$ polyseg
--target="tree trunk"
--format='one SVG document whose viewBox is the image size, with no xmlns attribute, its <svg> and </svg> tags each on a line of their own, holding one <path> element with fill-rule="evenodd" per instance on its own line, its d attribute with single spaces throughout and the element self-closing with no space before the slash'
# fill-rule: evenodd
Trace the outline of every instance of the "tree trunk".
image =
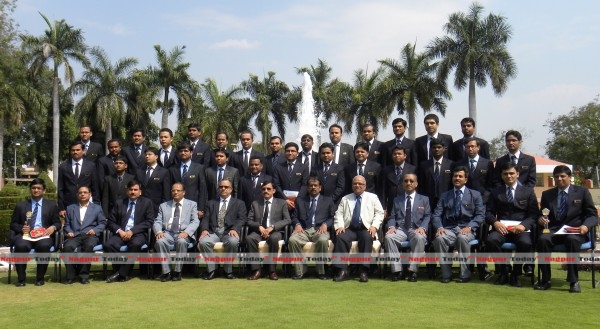
<svg viewBox="0 0 600 329">
<path fill-rule="evenodd" d="M 6 125 L 5 124 L 5 118 L 4 117 L 0 118 L 0 179 L 2 179 L 2 181 L 0 181 L 0 191 L 4 185 L 3 159 L 4 149 L 3 147 L 4 143 L 4 134 Z"/>
<path fill-rule="evenodd" d="M 52 176 L 54 184 L 58 186 L 58 173 L 60 150 L 60 118 L 59 95 L 59 79 L 57 75 L 53 79 L 53 144 L 53 166 L 52 164 L 53 175 Z"/>
<path fill-rule="evenodd" d="M 469 80 L 469 117 L 471 117 L 476 123 L 477 125 L 477 119 L 476 102 L 475 81 L 473 77 L 472 76 Z"/>
<path fill-rule="evenodd" d="M 160 128 L 168 128 L 169 108 L 169 101 L 168 103 L 169 97 L 169 89 L 167 86 L 164 91 L 164 95 L 163 102 L 161 126 Z"/>
<path fill-rule="evenodd" d="M 107 118 L 107 121 L 105 129 L 105 143 L 104 145 L 108 148 L 108 140 L 109 142 L 112 138 L 112 122 L 111 118 Z M 108 149 L 107 150 L 104 155 L 106 155 L 108 151 Z"/>
<path fill-rule="evenodd" d="M 408 138 L 414 140 L 416 139 L 415 124 L 416 124 L 415 111 L 407 111 L 408 122 L 409 134 Z"/>
</svg>

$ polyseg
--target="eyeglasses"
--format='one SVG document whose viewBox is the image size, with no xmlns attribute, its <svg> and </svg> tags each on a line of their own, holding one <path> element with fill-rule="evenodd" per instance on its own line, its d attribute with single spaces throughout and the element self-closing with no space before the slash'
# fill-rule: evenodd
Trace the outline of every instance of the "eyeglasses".
<svg viewBox="0 0 600 329">
<path fill-rule="evenodd" d="M 221 189 L 226 189 L 230 188 L 230 186 L 217 186 Z"/>
</svg>

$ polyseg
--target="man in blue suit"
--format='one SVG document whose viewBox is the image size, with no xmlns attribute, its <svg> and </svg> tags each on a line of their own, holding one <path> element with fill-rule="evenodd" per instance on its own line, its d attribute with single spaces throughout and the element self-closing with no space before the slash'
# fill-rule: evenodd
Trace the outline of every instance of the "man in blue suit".
<svg viewBox="0 0 600 329">
<path fill-rule="evenodd" d="M 65 241 L 63 249 L 65 253 L 71 253 L 77 250 L 80 252 L 92 252 L 94 247 L 99 244 L 99 238 L 104 231 L 106 224 L 106 219 L 101 206 L 90 202 L 91 194 L 90 188 L 86 186 L 81 186 L 77 192 L 78 203 L 67 206 L 65 224 L 64 228 L 67 240 Z M 91 264 L 87 263 L 75 265 L 75 264 L 68 262 L 66 266 L 67 268 L 67 279 L 64 283 L 68 285 L 73 283 L 77 275 L 79 275 L 81 284 L 89 284 L 89 271 Z"/>
</svg>

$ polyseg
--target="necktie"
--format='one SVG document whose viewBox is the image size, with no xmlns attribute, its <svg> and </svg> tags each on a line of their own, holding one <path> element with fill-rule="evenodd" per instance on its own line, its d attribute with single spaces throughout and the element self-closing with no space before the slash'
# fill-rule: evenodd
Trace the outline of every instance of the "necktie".
<svg viewBox="0 0 600 329">
<path fill-rule="evenodd" d="M 152 167 L 148 167 L 147 169 L 146 176 L 146 185 L 150 179 L 152 172 Z"/>
<path fill-rule="evenodd" d="M 256 188 L 257 182 L 259 176 L 254 176 L 253 174 L 252 179 L 253 187 Z"/>
<path fill-rule="evenodd" d="M 218 214 L 218 228 L 223 228 L 224 226 L 224 220 L 226 213 L 227 204 L 227 200 L 223 200 L 223 201 Z"/>
<path fill-rule="evenodd" d="M 126 215 L 127 217 L 126 231 L 128 231 L 133 225 L 130 226 L 130 222 L 134 222 L 132 221 L 133 211 L 135 206 L 135 202 L 130 202 L 129 205 L 128 210 Z"/>
<path fill-rule="evenodd" d="M 123 177 L 119 175 L 118 177 L 117 175 L 117 179 L 119 188 L 121 188 L 123 180 Z"/>
<path fill-rule="evenodd" d="M 223 178 L 223 170 L 224 172 L 223 168 L 219 168 L 218 171 L 217 184 L 218 186 L 218 184 Z"/>
<path fill-rule="evenodd" d="M 324 164 L 324 173 L 325 175 L 328 171 L 330 166 L 330 164 Z"/>
<path fill-rule="evenodd" d="M 471 159 L 469 160 L 470 162 L 470 170 L 472 174 L 475 170 L 475 159 Z"/>
<path fill-rule="evenodd" d="M 400 166 L 396 166 L 395 174 L 396 178 L 398 184 L 401 184 L 402 172 L 402 168 Z"/>
<path fill-rule="evenodd" d="M 560 191 L 559 207 L 558 212 L 558 216 L 561 221 L 566 217 L 567 211 L 567 193 L 564 191 Z"/>
<path fill-rule="evenodd" d="M 261 223 L 264 228 L 266 228 L 268 223 L 267 224 L 269 212 L 269 201 L 265 201 L 264 206 L 264 211 L 262 221 L 262 223 Z"/>
<path fill-rule="evenodd" d="M 308 220 L 307 226 L 306 229 L 314 227 L 314 218 L 316 211 L 316 203 L 317 203 L 315 198 L 312 198 L 311 201 L 310 207 L 308 212 L 308 216 L 307 220 Z"/>
<path fill-rule="evenodd" d="M 455 211 L 455 220 L 458 221 L 461 215 L 461 199 L 462 191 L 460 190 L 455 190 L 455 201 L 454 205 Z"/>
<path fill-rule="evenodd" d="M 407 195 L 407 199 L 406 204 L 405 214 L 404 229 L 405 233 L 408 233 L 409 230 L 411 225 L 412 219 L 412 210 L 411 197 Z"/>
<path fill-rule="evenodd" d="M 194 150 L 196 145 L 196 143 L 192 142 L 191 144 L 192 150 Z"/>
<path fill-rule="evenodd" d="M 400 144 L 402 143 L 401 139 L 396 139 L 396 146 L 402 145 Z"/>
<path fill-rule="evenodd" d="M 361 206 L 361 196 L 356 196 L 356 201 L 355 205 L 351 219 L 350 227 L 353 228 L 357 230 L 361 228 L 361 220 L 360 216 Z"/>
<path fill-rule="evenodd" d="M 288 174 L 291 175 L 293 170 L 293 165 L 292 163 L 288 163 Z"/>
<path fill-rule="evenodd" d="M 303 164 L 308 164 L 309 160 L 309 155 L 307 153 L 303 153 L 304 157 L 303 158 Z"/>
<path fill-rule="evenodd" d="M 436 183 L 439 179 L 440 173 L 440 164 L 439 162 L 435 162 L 434 175 L 434 179 L 435 177 Z"/>
<path fill-rule="evenodd" d="M 339 144 L 335 144 L 334 147 L 334 153 L 333 162 L 337 164 L 339 163 L 338 158 L 339 148 Z"/>
<path fill-rule="evenodd" d="M 164 151 L 163 156 L 163 161 L 162 159 L 163 166 L 166 166 L 166 164 L 169 158 L 169 153 L 168 151 Z"/>
<path fill-rule="evenodd" d="M 80 174 L 79 165 L 79 164 L 77 161 L 75 164 L 75 173 L 74 171 L 75 178 L 77 178 L 78 179 Z"/>
<path fill-rule="evenodd" d="M 34 206 L 33 213 L 32 211 L 31 223 L 28 223 L 29 226 L 35 228 L 35 224 L 37 220 L 37 216 L 38 212 L 39 203 L 36 202 Z"/>
<path fill-rule="evenodd" d="M 246 167 L 249 165 L 248 154 L 249 152 L 246 150 L 244 150 L 244 153 L 243 162 Z"/>
<path fill-rule="evenodd" d="M 85 146 L 84 151 L 84 155 L 86 155 L 89 147 L 89 142 L 88 144 L 84 144 Z"/>
<path fill-rule="evenodd" d="M 515 155 L 511 155 L 510 160 L 511 158 L 511 162 L 515 165 L 517 164 L 517 157 Z"/>
<path fill-rule="evenodd" d="M 507 202 L 510 204 L 511 204 L 515 201 L 514 200 L 512 192 L 512 187 L 508 187 L 506 191 Z"/>
<path fill-rule="evenodd" d="M 271 159 L 273 165 L 277 165 L 276 164 L 278 160 L 279 154 L 275 154 L 272 159 L 272 161 Z"/>
<path fill-rule="evenodd" d="M 183 165 L 182 178 L 187 174 L 188 170 L 187 165 L 185 164 Z"/>
<path fill-rule="evenodd" d="M 358 173 L 360 176 L 364 176 L 364 172 L 363 170 L 364 164 L 360 163 L 357 165 L 359 166 Z"/>
<path fill-rule="evenodd" d="M 136 152 L 138 157 L 142 156 L 141 155 L 141 147 L 136 147 Z"/>
<path fill-rule="evenodd" d="M 180 212 L 181 212 L 180 208 L 181 204 L 179 202 L 175 204 L 175 208 L 174 212 L 173 219 L 171 227 L 171 232 L 177 233 L 179 232 Z"/>
</svg>

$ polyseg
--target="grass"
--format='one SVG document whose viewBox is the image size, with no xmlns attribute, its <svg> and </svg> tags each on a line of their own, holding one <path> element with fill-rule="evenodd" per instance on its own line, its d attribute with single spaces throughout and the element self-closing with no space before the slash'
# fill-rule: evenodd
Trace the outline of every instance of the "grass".
<svg viewBox="0 0 600 329">
<path fill-rule="evenodd" d="M 244 279 L 228 280 L 222 278 L 206 281 L 187 276 L 180 282 L 166 282 L 136 278 L 124 283 L 105 284 L 99 277 L 89 285 L 74 284 L 69 286 L 47 281 L 44 287 L 34 287 L 33 282 L 35 266 L 29 266 L 27 287 L 19 288 L 7 284 L 7 272 L 0 274 L 0 323 L 22 328 L 69 328 L 73 327 L 100 328 L 196 327 L 205 328 L 398 328 L 518 328 L 592 327 L 597 325 L 598 319 L 594 308 L 600 296 L 600 289 L 591 289 L 591 272 L 580 272 L 582 294 L 568 294 L 569 285 L 563 279 L 567 274 L 557 266 L 553 267 L 554 279 L 550 291 L 534 291 L 529 285 L 529 278 L 522 278 L 522 289 L 476 281 L 466 284 L 445 284 L 419 277 L 418 283 L 398 282 L 374 278 L 365 284 L 354 281 L 338 283 L 310 278 L 298 281 L 285 278 L 275 282 L 264 279 L 252 282 Z M 52 265 L 47 272 L 52 274 Z"/>
</svg>

